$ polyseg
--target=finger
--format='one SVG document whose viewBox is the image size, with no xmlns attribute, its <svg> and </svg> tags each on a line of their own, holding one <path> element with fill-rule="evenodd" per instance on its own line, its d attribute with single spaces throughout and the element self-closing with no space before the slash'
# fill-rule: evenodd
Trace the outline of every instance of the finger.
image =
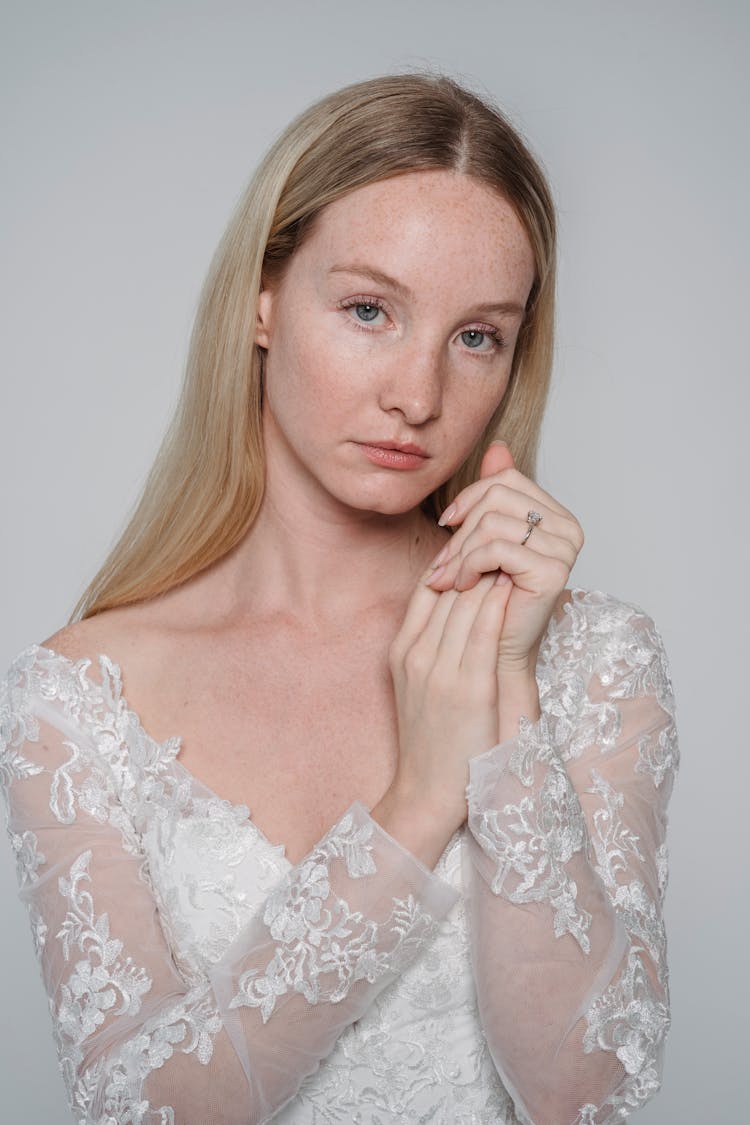
<svg viewBox="0 0 750 1125">
<path fill-rule="evenodd" d="M 517 546 L 505 540 L 497 539 L 480 546 L 455 560 L 447 572 L 442 576 L 438 585 L 442 587 L 449 584 L 446 588 L 453 588 L 461 592 L 473 587 L 482 575 L 500 570 L 506 571 L 504 563 L 507 559 L 507 546 Z M 526 571 L 531 572 L 537 570 L 537 559 L 554 559 L 564 564 L 568 572 L 572 569 L 575 559 L 570 557 L 570 545 L 561 545 L 558 540 L 551 549 L 539 539 L 532 550 L 526 544 L 522 549 L 527 552 Z M 451 582 L 451 570 L 455 571 Z"/>
<path fill-rule="evenodd" d="M 417 584 L 409 601 L 403 621 L 393 645 L 395 649 L 402 652 L 409 648 L 423 631 L 441 595 L 426 585 L 422 577 Z"/>
<path fill-rule="evenodd" d="M 507 468 L 515 467 L 513 457 L 507 443 L 500 441 L 494 441 L 488 447 L 484 454 L 480 465 L 479 478 L 483 479 L 498 473 Z"/>
<path fill-rule="evenodd" d="M 521 494 L 536 504 L 543 504 L 551 511 L 569 518 L 573 518 L 572 513 L 534 482 L 514 468 L 507 468 L 499 474 L 476 481 L 464 488 L 441 516 L 438 522 L 442 526 L 457 526 L 461 524 L 471 509 L 482 499 L 489 488 L 496 484 L 501 484 Z"/>
<path fill-rule="evenodd" d="M 460 593 L 453 591 L 454 599 L 445 620 L 437 652 L 436 663 L 447 669 L 457 671 L 461 664 L 472 628 L 485 596 L 495 582 L 495 575 L 484 575 L 473 589 Z M 496 663 L 497 653 L 493 659 Z"/>
<path fill-rule="evenodd" d="M 459 596 L 458 591 L 449 590 L 440 594 L 429 618 L 425 623 L 420 635 L 415 639 L 413 648 L 417 649 L 433 662 L 443 638 L 446 622 L 449 617 L 455 603 Z"/>
<path fill-rule="evenodd" d="M 518 502 L 518 495 L 498 484 L 487 497 L 496 505 L 516 505 L 516 513 L 487 509 L 482 502 L 467 517 L 463 524 L 454 534 L 439 567 L 435 569 L 426 581 L 435 589 L 447 589 L 468 551 L 492 539 L 499 538 L 521 544 L 528 530 L 528 497 Z M 577 524 L 566 521 L 540 503 L 543 526 L 538 525 L 533 528 L 533 548 L 542 554 L 555 555 L 567 560 L 572 568 L 582 545 L 582 534 Z"/>
<path fill-rule="evenodd" d="M 466 643 L 462 660 L 462 667 L 470 676 L 478 678 L 486 674 L 489 668 L 495 674 L 498 657 L 498 652 L 509 596 L 508 586 L 500 586 L 493 580 L 481 603 L 479 610 L 476 615 Z"/>
</svg>

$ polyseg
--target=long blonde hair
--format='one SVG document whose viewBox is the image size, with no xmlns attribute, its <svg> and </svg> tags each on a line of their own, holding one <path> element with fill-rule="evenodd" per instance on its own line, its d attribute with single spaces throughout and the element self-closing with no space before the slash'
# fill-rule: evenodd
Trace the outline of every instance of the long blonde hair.
<svg viewBox="0 0 750 1125">
<path fill-rule="evenodd" d="M 445 169 L 468 175 L 497 190 L 514 208 L 529 235 L 537 266 L 505 396 L 473 451 L 455 475 L 422 504 L 434 517 L 477 473 L 484 448 L 496 435 L 508 442 L 519 470 L 532 478 L 552 362 L 556 240 L 554 207 L 545 177 L 521 137 L 495 106 L 445 75 L 413 72 L 379 77 L 346 86 L 313 104 L 292 121 L 266 154 L 237 207 L 217 249 L 203 287 L 192 332 L 181 398 L 132 516 L 117 543 L 75 607 L 71 621 L 162 594 L 223 557 L 250 529 L 262 503 L 265 470 L 261 426 L 262 354 L 254 340 L 260 282 L 279 277 L 323 207 L 360 186 L 416 170 Z"/>
</svg>

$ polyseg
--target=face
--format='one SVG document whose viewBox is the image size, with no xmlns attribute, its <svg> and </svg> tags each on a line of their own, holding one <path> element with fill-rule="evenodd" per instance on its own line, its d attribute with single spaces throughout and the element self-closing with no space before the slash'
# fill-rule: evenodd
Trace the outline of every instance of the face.
<svg viewBox="0 0 750 1125">
<path fill-rule="evenodd" d="M 534 259 L 528 236 L 512 209 L 499 195 L 470 177 L 440 170 L 410 173 L 359 188 L 326 207 L 290 262 L 280 283 L 260 293 L 256 343 L 267 349 L 264 382 L 263 426 L 269 488 L 282 477 L 285 488 L 301 489 L 304 501 L 387 515 L 409 512 L 455 472 L 472 450 L 507 389 L 515 344 L 534 277 Z"/>
</svg>

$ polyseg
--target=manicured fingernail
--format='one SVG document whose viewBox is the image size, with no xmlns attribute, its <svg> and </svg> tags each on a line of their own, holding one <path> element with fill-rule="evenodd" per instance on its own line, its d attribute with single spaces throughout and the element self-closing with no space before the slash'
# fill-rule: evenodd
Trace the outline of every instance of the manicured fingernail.
<svg viewBox="0 0 750 1125">
<path fill-rule="evenodd" d="M 438 521 L 439 526 L 443 526 L 453 518 L 456 514 L 456 506 L 455 503 L 449 506 L 443 513 Z"/>
<path fill-rule="evenodd" d="M 445 573 L 446 567 L 444 566 L 440 566 L 430 574 L 426 579 L 426 583 L 429 584 L 440 579 L 441 576 Z"/>
<path fill-rule="evenodd" d="M 498 575 L 495 581 L 495 585 L 505 585 L 511 581 L 510 577 L 506 572 L 501 571 Z"/>
<path fill-rule="evenodd" d="M 492 441 L 490 444 L 493 445 L 498 445 L 507 447 L 507 442 L 503 440 L 497 439 Z"/>
</svg>

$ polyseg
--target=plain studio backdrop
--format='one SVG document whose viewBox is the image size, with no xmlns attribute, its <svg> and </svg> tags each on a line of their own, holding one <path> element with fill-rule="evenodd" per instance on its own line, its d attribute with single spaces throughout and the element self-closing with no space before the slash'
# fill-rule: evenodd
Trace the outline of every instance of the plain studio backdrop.
<svg viewBox="0 0 750 1125">
<path fill-rule="evenodd" d="M 178 392 L 198 292 L 220 234 L 259 157 L 290 119 L 316 98 L 346 83 L 411 67 L 439 69 L 495 98 L 529 140 L 548 172 L 559 208 L 561 253 L 556 364 L 539 465 L 539 483 L 578 515 L 588 538 L 570 584 L 603 589 L 648 610 L 665 638 L 676 694 L 683 760 L 672 800 L 669 837 L 671 873 L 666 902 L 672 1014 L 662 1092 L 638 1115 L 638 1122 L 738 1125 L 746 1119 L 748 729 L 745 645 L 748 559 L 745 446 L 747 413 L 748 6 L 741 2 L 386 0 L 370 4 L 336 2 L 6 1 L 0 9 L 3 138 L 2 421 L 2 622 L 0 660 L 4 669 L 19 650 L 59 629 L 119 532 L 149 468 Z M 65 1125 L 69 1119 L 26 913 L 17 896 L 13 859 L 4 835 L 0 841 L 2 1048 L 0 1060 L 0 1120 L 11 1125 Z"/>
</svg>

